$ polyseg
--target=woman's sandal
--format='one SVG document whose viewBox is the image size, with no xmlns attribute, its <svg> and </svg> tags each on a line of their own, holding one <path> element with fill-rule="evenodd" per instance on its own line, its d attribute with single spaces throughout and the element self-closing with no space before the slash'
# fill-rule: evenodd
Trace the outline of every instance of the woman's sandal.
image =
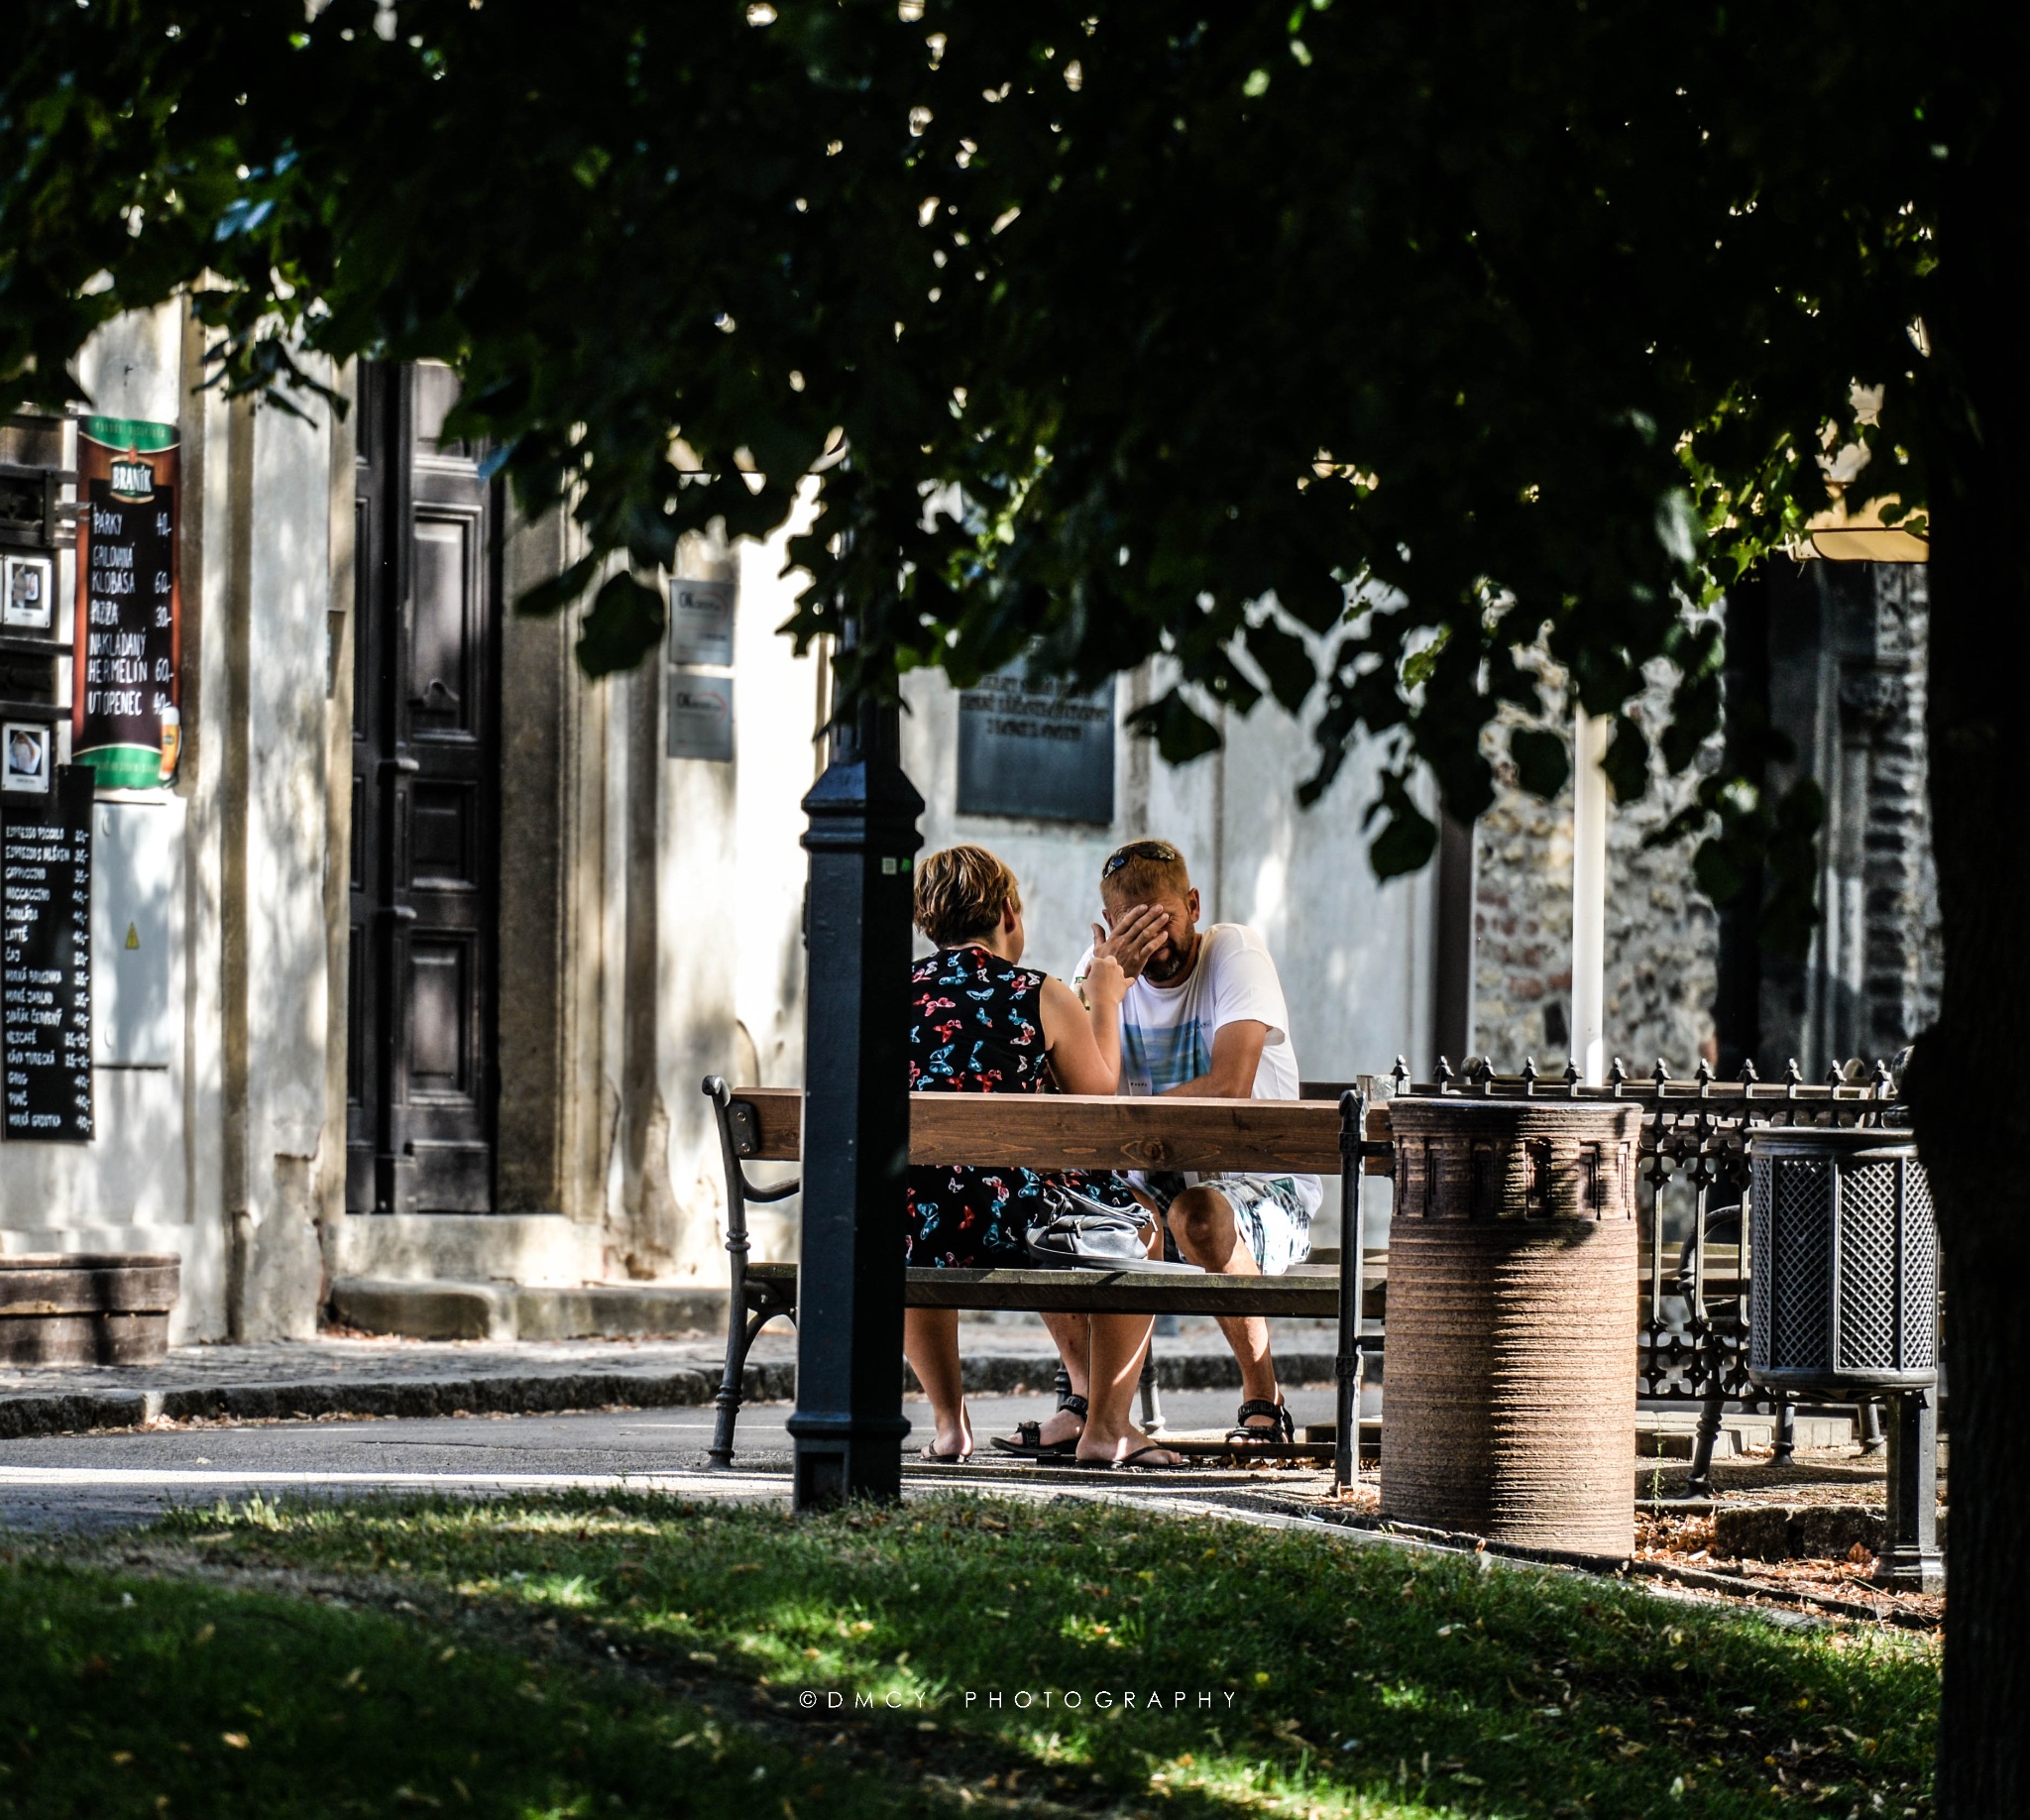
<svg viewBox="0 0 2030 1820">
<path fill-rule="evenodd" d="M 1189 1460 L 1182 1456 L 1160 1463 L 1143 1464 L 1144 1456 L 1156 1453 L 1170 1453 L 1174 1451 L 1160 1443 L 1153 1443 L 1139 1448 L 1120 1459 L 1107 1464 L 1107 1469 L 1118 1471 L 1170 1471 L 1186 1469 Z"/>
<path fill-rule="evenodd" d="M 1067 1459 L 1075 1453 L 1079 1437 L 1074 1435 L 1056 1442 L 1046 1443 L 1041 1440 L 1041 1422 L 1026 1421 L 1017 1423 L 1017 1437 L 1013 1442 L 1001 1436 L 992 1437 L 993 1447 L 1018 1457 L 1039 1460 Z M 1089 1413 L 1085 1398 L 1067 1392 L 1059 1396 L 1059 1410 L 1071 1412 L 1083 1422 Z"/>
<path fill-rule="evenodd" d="M 975 1455 L 970 1451 L 950 1454 L 938 1453 L 932 1444 L 918 1450 L 918 1461 L 925 1463 L 970 1463 Z"/>
<path fill-rule="evenodd" d="M 1235 1424 L 1225 1436 L 1227 1444 L 1238 1449 L 1252 1444 L 1282 1442 L 1287 1443 L 1295 1441 L 1295 1423 L 1283 1401 L 1248 1400 L 1239 1406 Z M 1275 1426 L 1266 1428 L 1249 1424 L 1252 1417 L 1268 1417 L 1274 1419 Z"/>
</svg>

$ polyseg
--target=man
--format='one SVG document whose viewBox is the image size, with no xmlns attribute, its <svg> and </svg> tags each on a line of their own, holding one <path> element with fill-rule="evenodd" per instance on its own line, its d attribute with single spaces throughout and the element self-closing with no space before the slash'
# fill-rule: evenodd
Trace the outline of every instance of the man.
<svg viewBox="0 0 2030 1820">
<path fill-rule="evenodd" d="M 1220 923 L 1199 931 L 1200 901 L 1181 853 L 1167 842 L 1137 840 L 1107 858 L 1099 880 L 1107 927 L 1093 926 L 1094 945 L 1073 975 L 1075 985 L 1094 956 L 1112 956 L 1131 981 L 1121 1007 L 1121 1091 L 1132 1094 L 1296 1099 L 1299 1081 L 1279 974 L 1260 935 L 1244 925 Z M 1309 1256 L 1309 1225 L 1323 1195 L 1316 1176 L 1234 1174 L 1209 1177 L 1153 1175 L 1141 1184 L 1166 1218 L 1167 1230 L 1183 1258 L 1209 1271 L 1240 1276 L 1279 1275 Z M 1244 1397 L 1233 1435 L 1291 1439 L 1292 1423 L 1278 1391 L 1266 1321 L 1258 1316 L 1220 1316 L 1219 1324 L 1240 1363 Z"/>
</svg>

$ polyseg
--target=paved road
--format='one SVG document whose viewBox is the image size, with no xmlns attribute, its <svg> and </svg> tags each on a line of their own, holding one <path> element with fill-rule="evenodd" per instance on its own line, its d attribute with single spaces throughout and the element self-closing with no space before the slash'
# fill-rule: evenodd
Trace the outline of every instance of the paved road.
<svg viewBox="0 0 2030 1820">
<path fill-rule="evenodd" d="M 200 1426 L 0 1441 L 0 1527 L 23 1531 L 101 1531 L 147 1521 L 173 1504 L 207 1506 L 252 1493 L 340 1497 L 392 1490 L 499 1493 L 580 1484 L 655 1486 L 698 1496 L 783 1498 L 789 1462 L 788 1404 L 755 1405 L 741 1413 L 737 1472 L 730 1477 L 700 1472 L 714 1420 L 710 1408 L 548 1416 L 294 1422 Z M 1174 1392 L 1164 1395 L 1165 1414 L 1172 1432 L 1223 1430 L 1233 1418 L 1233 1392 Z M 1040 1399 L 981 1398 L 971 1401 L 976 1432 L 1011 1433 L 1016 1421 L 1040 1415 L 1050 1406 Z M 1330 1421 L 1332 1393 L 1326 1388 L 1288 1393 L 1297 1422 Z M 904 1406 L 922 1440 L 929 1438 L 929 1406 L 915 1399 Z M 971 1469 L 956 1467 L 937 1476 L 962 1485 Z M 1197 1473 L 1207 1485 L 1226 1474 Z M 1024 1468 L 1024 1477 L 1056 1469 Z"/>
</svg>

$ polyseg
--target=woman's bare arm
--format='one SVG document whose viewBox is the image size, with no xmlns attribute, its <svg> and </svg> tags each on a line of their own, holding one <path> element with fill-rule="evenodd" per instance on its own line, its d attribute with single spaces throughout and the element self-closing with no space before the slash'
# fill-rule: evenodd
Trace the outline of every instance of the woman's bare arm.
<svg viewBox="0 0 2030 1820">
<path fill-rule="evenodd" d="M 1118 961 L 1098 957 L 1085 977 L 1086 1003 L 1064 981 L 1046 974 L 1039 999 L 1047 1052 L 1060 1088 L 1066 1092 L 1108 1095 L 1118 1092 L 1120 1069 L 1119 1004 L 1127 984 Z"/>
</svg>

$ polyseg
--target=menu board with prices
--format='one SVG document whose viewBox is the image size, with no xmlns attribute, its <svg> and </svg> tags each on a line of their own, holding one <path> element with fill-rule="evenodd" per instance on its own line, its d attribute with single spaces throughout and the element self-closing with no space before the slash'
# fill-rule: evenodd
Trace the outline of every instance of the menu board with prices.
<svg viewBox="0 0 2030 1820">
<path fill-rule="evenodd" d="M 90 766 L 60 766 L 50 794 L 0 797 L 0 1039 L 5 1061 L 5 1135 L 10 1139 L 83 1142 L 93 1137 L 93 1086 L 91 1065 L 91 843 L 95 777 Z"/>
<path fill-rule="evenodd" d="M 78 673 L 72 689 L 72 754 L 76 762 L 94 767 L 100 789 L 155 789 L 163 786 L 173 767 L 173 748 L 165 749 L 164 721 L 175 725 L 178 696 L 178 438 L 174 425 L 95 416 L 84 419 L 78 433 L 78 548 L 75 645 Z"/>
</svg>

